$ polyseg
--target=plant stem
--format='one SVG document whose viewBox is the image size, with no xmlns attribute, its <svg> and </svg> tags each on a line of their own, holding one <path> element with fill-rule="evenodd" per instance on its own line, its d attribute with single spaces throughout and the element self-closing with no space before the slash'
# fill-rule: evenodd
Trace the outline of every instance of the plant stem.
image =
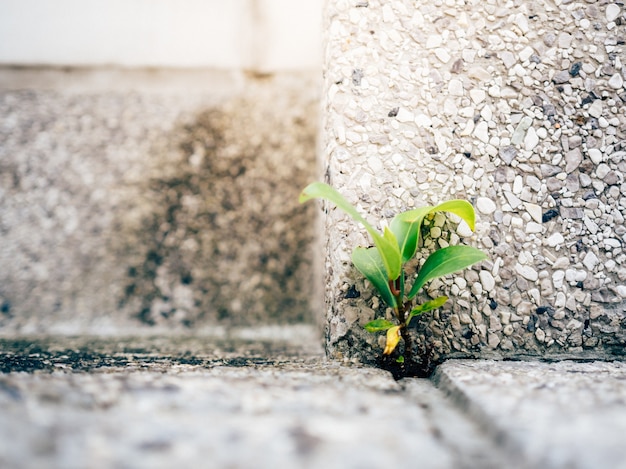
<svg viewBox="0 0 626 469">
<path fill-rule="evenodd" d="M 401 293 L 399 284 L 398 279 L 394 280 L 389 280 L 389 282 L 388 283 L 392 294 L 396 299 L 397 300 L 401 300 L 400 295 Z M 398 306 L 402 303 L 398 302 Z"/>
<path fill-rule="evenodd" d="M 388 282 L 390 290 L 396 301 L 396 306 L 394 309 L 397 319 L 402 323 L 401 317 L 403 314 L 402 295 L 402 289 L 398 278 L 394 280 L 389 280 Z"/>
<path fill-rule="evenodd" d="M 411 300 L 405 303 L 403 302 L 405 285 L 404 284 L 404 273 L 402 269 L 400 275 L 396 280 L 389 280 L 389 286 L 392 294 L 396 301 L 397 307 L 395 308 L 395 312 L 400 324 L 400 333 L 404 343 L 404 352 L 405 362 L 402 364 L 403 374 L 406 366 L 412 362 L 412 346 L 408 326 L 406 322 L 407 316 L 407 312 L 411 310 L 412 306 Z"/>
<path fill-rule="evenodd" d="M 406 323 L 406 315 L 411 306 L 409 302 L 406 304 L 402 304 L 399 310 L 400 330 L 401 335 L 404 342 L 404 348 L 405 364 L 410 364 L 412 360 L 412 346 L 410 338 L 408 325 Z"/>
</svg>

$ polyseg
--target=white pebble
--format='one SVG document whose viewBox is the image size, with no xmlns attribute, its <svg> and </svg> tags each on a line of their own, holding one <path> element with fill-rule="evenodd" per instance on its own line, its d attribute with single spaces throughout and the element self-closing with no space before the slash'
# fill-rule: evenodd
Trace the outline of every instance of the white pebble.
<svg viewBox="0 0 626 469">
<path fill-rule="evenodd" d="M 620 6 L 614 3 L 609 3 L 611 4 L 607 5 L 606 12 L 606 18 L 608 22 L 612 22 L 614 21 L 619 17 L 620 13 Z"/>
<path fill-rule="evenodd" d="M 517 196 L 510 192 L 504 192 L 504 194 L 508 202 L 512 209 L 516 209 L 518 207 L 522 204 L 522 202 Z"/>
<path fill-rule="evenodd" d="M 376 156 L 370 156 L 367 161 L 368 165 L 370 168 L 375 174 L 380 172 L 383 168 L 383 164 L 381 160 Z"/>
<path fill-rule="evenodd" d="M 527 116 L 524 116 L 519 123 L 514 132 L 511 139 L 511 143 L 514 145 L 518 145 L 521 144 L 525 137 L 527 129 L 531 126 L 532 122 L 531 118 Z"/>
<path fill-rule="evenodd" d="M 491 292 L 495 287 L 495 280 L 490 272 L 485 270 L 481 270 L 479 274 L 480 280 L 484 291 Z"/>
<path fill-rule="evenodd" d="M 408 122 L 412 122 L 415 120 L 415 116 L 409 111 L 404 108 L 400 108 L 398 111 L 396 118 L 399 122 L 403 122 L 404 123 Z"/>
<path fill-rule="evenodd" d="M 529 46 L 528 46 L 521 51 L 520 50 L 519 57 L 521 62 L 524 62 L 530 59 L 530 58 L 534 52 L 534 50 Z"/>
<path fill-rule="evenodd" d="M 535 332 L 535 335 L 536 339 L 540 342 L 544 342 L 546 337 L 545 333 L 541 328 L 537 328 Z"/>
<path fill-rule="evenodd" d="M 536 288 L 532 288 L 528 290 L 528 293 L 531 299 L 533 300 L 534 304 L 538 305 L 541 304 L 541 298 L 539 290 Z"/>
<path fill-rule="evenodd" d="M 448 90 L 450 95 L 455 96 L 463 96 L 464 94 L 464 90 L 462 81 L 457 79 L 452 79 L 448 84 Z"/>
<path fill-rule="evenodd" d="M 524 203 L 526 210 L 532 218 L 533 219 L 538 223 L 542 223 L 542 210 L 540 206 L 535 204 L 529 203 Z"/>
<path fill-rule="evenodd" d="M 595 234 L 598 232 L 599 228 L 597 224 L 592 220 L 588 217 L 584 217 L 583 221 L 586 227 L 591 234 Z"/>
<path fill-rule="evenodd" d="M 556 289 L 558 289 L 562 287 L 563 286 L 563 282 L 565 278 L 565 272 L 562 270 L 556 270 L 552 275 L 553 284 Z"/>
<path fill-rule="evenodd" d="M 597 165 L 601 163 L 602 161 L 602 151 L 598 149 L 594 148 L 592 148 L 588 150 L 588 155 L 592 162 Z"/>
<path fill-rule="evenodd" d="M 553 247 L 561 246 L 564 242 L 565 240 L 562 234 L 557 232 L 557 233 L 552 234 L 549 238 L 546 239 L 548 246 Z"/>
<path fill-rule="evenodd" d="M 383 21 L 386 22 L 393 22 L 396 18 L 396 16 L 393 10 L 389 4 L 385 4 L 383 7 Z"/>
<path fill-rule="evenodd" d="M 510 52 L 508 51 L 504 51 L 500 53 L 500 57 L 504 64 L 507 69 L 511 68 L 515 65 L 516 61 L 516 60 L 515 56 Z"/>
<path fill-rule="evenodd" d="M 609 79 L 608 84 L 610 87 L 617 90 L 622 88 L 624 84 L 623 78 L 622 78 L 621 74 L 617 73 L 616 73 Z"/>
<path fill-rule="evenodd" d="M 611 170 L 611 169 L 607 164 L 603 163 L 600 163 L 596 169 L 596 176 L 601 179 L 605 179 L 604 178 Z"/>
<path fill-rule="evenodd" d="M 589 115 L 593 117 L 598 118 L 602 115 L 603 108 L 602 101 L 598 99 L 599 100 L 594 100 L 591 104 L 588 110 Z"/>
<path fill-rule="evenodd" d="M 495 211 L 497 207 L 493 200 L 485 197 L 479 197 L 476 202 L 476 207 L 478 210 L 480 212 L 487 215 L 491 214 Z"/>
<path fill-rule="evenodd" d="M 428 36 L 426 44 L 426 48 L 428 49 L 432 49 L 441 46 L 443 42 L 442 35 L 432 34 Z"/>
<path fill-rule="evenodd" d="M 473 232 L 472 231 L 465 221 L 461 221 L 457 227 L 456 232 L 459 237 L 463 238 L 472 236 Z"/>
<path fill-rule="evenodd" d="M 489 135 L 488 126 L 487 122 L 482 121 L 477 125 L 476 126 L 474 130 L 474 136 L 484 143 L 488 143 L 489 141 Z"/>
<path fill-rule="evenodd" d="M 517 195 L 521 194 L 521 193 L 523 189 L 523 180 L 522 176 L 518 175 L 517 175 L 514 180 L 513 187 L 513 192 Z"/>
<path fill-rule="evenodd" d="M 536 270 L 531 267 L 527 265 L 522 265 L 518 263 L 515 266 L 516 272 L 524 278 L 528 280 L 533 282 L 538 280 L 538 274 Z"/>
<path fill-rule="evenodd" d="M 469 92 L 471 100 L 476 104 L 478 104 L 486 99 L 486 94 L 484 90 L 480 89 L 473 89 Z"/>
<path fill-rule="evenodd" d="M 621 247 L 621 243 L 618 239 L 612 238 L 605 238 L 604 241 L 605 246 L 615 249 Z"/>
<path fill-rule="evenodd" d="M 580 282 L 584 281 L 587 277 L 587 272 L 583 270 L 569 269 L 567 269 L 565 273 L 565 277 L 566 281 L 571 282 Z"/>
<path fill-rule="evenodd" d="M 528 130 L 524 139 L 524 143 L 526 151 L 531 151 L 537 146 L 539 142 L 539 138 L 534 128 L 530 127 Z"/>
<path fill-rule="evenodd" d="M 428 116 L 424 114 L 418 114 L 415 119 L 415 123 L 418 127 L 427 128 L 431 126 L 432 124 L 432 119 Z"/>
<path fill-rule="evenodd" d="M 434 52 L 437 58 L 444 64 L 449 62 L 451 57 L 449 53 L 446 49 L 442 48 L 438 48 L 434 50 Z"/>
<path fill-rule="evenodd" d="M 598 263 L 599 261 L 598 257 L 591 251 L 589 251 L 585 256 L 582 262 L 589 271 L 593 271 L 593 270 Z"/>
<path fill-rule="evenodd" d="M 566 308 L 571 311 L 576 311 L 577 309 L 577 301 L 575 297 L 573 296 L 569 296 L 566 301 Z"/>
<path fill-rule="evenodd" d="M 464 277 L 459 276 L 457 277 L 455 277 L 454 282 L 461 290 L 464 290 L 467 286 L 467 282 Z"/>
</svg>

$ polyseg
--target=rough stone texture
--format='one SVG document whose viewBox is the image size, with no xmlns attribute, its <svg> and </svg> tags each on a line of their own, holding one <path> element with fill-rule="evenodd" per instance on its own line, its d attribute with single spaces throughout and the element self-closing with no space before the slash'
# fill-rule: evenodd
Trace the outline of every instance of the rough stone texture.
<svg viewBox="0 0 626 469">
<path fill-rule="evenodd" d="M 626 265 L 624 217 L 626 213 L 626 147 L 626 91 L 623 86 L 625 22 L 623 4 L 607 1 L 589 2 L 441 1 L 429 2 L 332 0 L 327 3 L 323 151 L 326 179 L 375 223 L 389 219 L 400 211 L 453 198 L 467 198 L 479 209 L 475 236 L 470 236 L 462 225 L 446 222 L 438 241 L 426 237 L 425 248 L 441 242 L 465 242 L 484 249 L 491 259 L 454 277 L 430 283 L 428 294 L 448 294 L 452 300 L 440 310 L 422 317 L 415 333 L 415 350 L 422 350 L 421 361 L 427 365 L 450 356 L 490 356 L 623 355 L 626 338 L 624 324 Z M 350 264 L 350 251 L 357 245 L 369 245 L 369 240 L 339 211 L 328 207 L 326 221 L 326 299 L 328 307 L 327 346 L 329 355 L 373 363 L 382 352 L 379 337 L 362 330 L 364 322 L 389 314 Z"/>
<path fill-rule="evenodd" d="M 585 469 L 626 467 L 625 429 L 626 363 L 530 362 L 451 360 L 438 367 L 432 380 L 407 378 L 396 382 L 386 371 L 325 360 L 317 327 L 300 325 L 246 329 L 234 328 L 208 335 L 145 335 L 145 329 L 135 329 L 130 336 L 11 336 L 0 338 L 0 465 L 3 469 L 50 468 L 141 468 L 202 467 L 411 468 L 490 469 L 509 468 Z"/>
<path fill-rule="evenodd" d="M 204 337 L 112 338 L 38 339 L 4 340 L 0 342 L 0 359 L 14 358 L 15 365 L 0 375 L 0 466 L 5 469 L 97 467 L 101 468 L 242 467 L 276 468 L 291 467 L 324 468 L 413 468 L 417 464 L 428 468 L 493 469 L 513 466 L 473 422 L 465 417 L 427 380 L 414 379 L 397 382 L 385 371 L 358 367 L 350 368 L 324 361 L 316 334 L 286 330 L 287 341 L 277 341 L 274 333 L 264 348 L 257 343 L 223 342 Z M 25 370 L 17 361 L 35 361 L 53 357 L 55 365 L 38 370 Z"/>
<path fill-rule="evenodd" d="M 135 322 L 172 328 L 199 328 L 217 325 L 312 321 L 315 302 L 311 246 L 314 236 L 313 207 L 302 207 L 296 202 L 300 189 L 314 177 L 318 90 L 313 75 L 305 72 L 268 76 L 196 72 L 89 70 L 0 70 L 0 314 L 0 329 L 26 332 L 122 329 Z"/>
<path fill-rule="evenodd" d="M 524 461 L 527 467 L 583 469 L 601 467 L 626 468 L 626 451 L 622 437 L 626 429 L 626 363 L 586 363 L 564 362 L 548 364 L 536 363 L 452 360 L 438 368 L 435 378 L 439 385 L 501 445 L 513 458 Z"/>
</svg>

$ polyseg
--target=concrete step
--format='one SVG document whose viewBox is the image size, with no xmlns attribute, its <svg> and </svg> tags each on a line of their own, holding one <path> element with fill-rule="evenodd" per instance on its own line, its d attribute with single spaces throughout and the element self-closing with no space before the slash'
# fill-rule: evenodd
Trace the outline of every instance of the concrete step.
<svg viewBox="0 0 626 469">
<path fill-rule="evenodd" d="M 0 339 L 0 466 L 4 468 L 146 468 L 195 467 L 414 468 L 625 468 L 626 452 L 622 443 L 626 366 L 621 363 L 541 363 L 478 361 L 450 361 L 440 366 L 432 380 L 411 378 L 395 381 L 388 372 L 325 360 L 316 328 L 299 326 L 256 330 L 238 328 L 220 336 L 18 337 Z"/>
<path fill-rule="evenodd" d="M 141 324 L 182 329 L 233 325 L 314 322 L 315 302 L 311 244 L 314 237 L 314 207 L 301 207 L 296 199 L 302 187 L 314 178 L 318 91 L 315 72 L 294 72 L 263 76 L 206 70 L 18 69 L 0 69 L 0 271 L 0 328 L 5 331 L 79 333 L 121 330 Z"/>
</svg>

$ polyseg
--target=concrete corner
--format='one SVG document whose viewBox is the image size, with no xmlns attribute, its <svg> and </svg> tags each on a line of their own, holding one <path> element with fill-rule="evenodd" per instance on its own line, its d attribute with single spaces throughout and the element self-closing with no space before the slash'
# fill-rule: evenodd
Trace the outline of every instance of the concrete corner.
<svg viewBox="0 0 626 469">
<path fill-rule="evenodd" d="M 478 216 L 475 235 L 447 220 L 435 236 L 426 236 L 424 255 L 432 248 L 450 243 L 468 243 L 487 251 L 490 259 L 474 268 L 428 286 L 428 295 L 447 294 L 452 299 L 445 307 L 420 319 L 413 341 L 427 367 L 448 357 L 586 356 L 603 358 L 623 354 L 626 286 L 625 228 L 626 118 L 623 58 L 624 8 L 609 2 L 575 4 L 568 2 L 524 2 L 513 9 L 504 1 L 486 3 L 477 1 L 432 3 L 330 0 L 326 8 L 326 74 L 322 160 L 328 181 L 374 222 L 385 221 L 402 210 L 461 197 L 474 203 Z M 370 244 L 364 233 L 334 208 L 329 207 L 326 222 L 327 307 L 328 311 L 327 339 L 329 356 L 371 362 L 382 352 L 377 337 L 362 330 L 363 321 L 389 314 L 351 266 L 349 255 L 354 246 Z"/>
</svg>

